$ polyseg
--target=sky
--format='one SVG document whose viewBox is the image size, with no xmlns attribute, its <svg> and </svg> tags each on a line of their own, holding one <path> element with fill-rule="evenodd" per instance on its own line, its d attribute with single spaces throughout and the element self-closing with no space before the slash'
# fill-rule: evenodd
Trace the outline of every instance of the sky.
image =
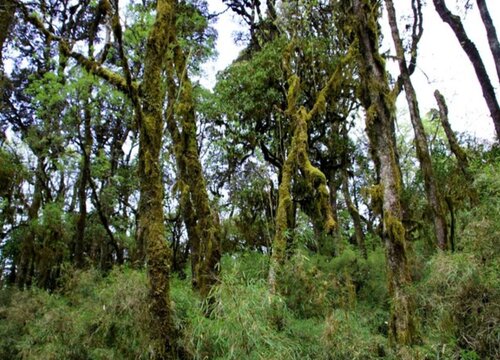
<svg viewBox="0 0 500 360">
<path fill-rule="evenodd" d="M 417 68 L 412 78 L 418 97 L 421 114 L 425 115 L 431 108 L 437 108 L 433 93 L 437 88 L 447 100 L 451 125 L 455 131 L 469 133 L 481 138 L 493 140 L 494 134 L 494 127 L 473 67 L 448 25 L 442 22 L 435 10 L 431 0 L 427 0 L 423 11 L 424 23 L 424 33 L 419 45 Z M 234 33 L 242 28 L 237 18 L 230 10 L 220 16 L 216 27 L 219 35 L 216 47 L 219 54 L 218 59 L 205 65 L 205 76 L 200 80 L 204 86 L 211 87 L 215 84 L 216 73 L 226 67 L 235 59 L 242 48 L 234 43 Z M 464 25 L 469 36 L 475 43 L 483 59 L 498 96 L 500 91 L 492 56 L 487 43 L 486 33 L 476 5 L 464 15 L 464 11 L 459 11 L 456 0 L 447 0 L 448 7 L 456 14 L 461 14 Z M 500 0 L 487 0 L 486 2 L 496 27 L 498 36 L 500 29 Z M 398 122 L 409 122 L 404 93 L 398 99 Z M 381 20 L 384 38 L 382 52 L 392 46 L 392 40 L 387 23 L 387 17 Z M 211 12 L 222 12 L 226 8 L 221 0 L 208 0 Z M 395 1 L 398 17 L 406 15 L 405 9 L 400 8 L 402 1 Z M 388 62 L 388 69 L 397 76 L 397 64 Z"/>
</svg>

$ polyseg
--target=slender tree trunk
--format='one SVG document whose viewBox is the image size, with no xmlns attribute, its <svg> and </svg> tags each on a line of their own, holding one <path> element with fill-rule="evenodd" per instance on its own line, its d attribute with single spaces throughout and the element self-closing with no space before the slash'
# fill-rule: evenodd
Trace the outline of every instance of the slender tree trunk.
<svg viewBox="0 0 500 360">
<path fill-rule="evenodd" d="M 485 0 L 477 0 L 477 3 L 483 23 L 486 29 L 489 46 L 495 63 L 497 74 L 498 79 L 500 82 L 500 46 L 496 31 Z"/>
<path fill-rule="evenodd" d="M 495 94 L 494 88 L 487 73 L 485 66 L 475 45 L 467 35 L 459 16 L 452 14 L 448 8 L 447 8 L 444 0 L 433 0 L 436 9 L 442 20 L 450 26 L 459 42 L 462 48 L 469 58 L 474 68 L 482 89 L 483 94 L 491 115 L 495 128 L 497 136 L 500 140 L 500 107 Z"/>
<path fill-rule="evenodd" d="M 467 180 L 472 181 L 469 171 L 469 165 L 467 156 L 465 152 L 461 147 L 449 122 L 448 115 L 448 110 L 444 96 L 437 90 L 433 93 L 438 104 L 440 117 L 440 120 L 446 135 L 449 143 L 450 149 L 456 157 L 459 167 L 462 173 L 463 173 Z"/>
<path fill-rule="evenodd" d="M 187 72 L 187 60 L 176 40 L 176 29 L 172 28 L 171 40 L 174 47 L 174 59 L 167 67 L 169 105 L 166 116 L 168 128 L 173 140 L 173 144 L 178 170 L 178 181 L 177 186 L 181 195 L 181 209 L 188 234 L 191 253 L 192 279 L 192 285 L 200 294 L 202 298 L 206 298 L 214 284 L 218 282 L 219 267 L 221 252 L 220 248 L 221 232 L 218 215 L 211 207 L 198 150 L 196 116 L 192 91 L 192 85 Z M 179 86 L 175 86 L 174 76 L 177 77 Z"/>
<path fill-rule="evenodd" d="M 29 230 L 22 242 L 20 248 L 20 258 L 16 280 L 17 286 L 22 289 L 26 286 L 30 286 L 32 282 L 32 277 L 35 258 L 35 236 L 34 229 L 31 228 L 31 224 L 38 218 L 38 213 L 42 205 L 42 190 L 43 186 L 41 176 L 44 159 L 40 157 L 38 159 L 38 163 L 35 175 L 35 184 L 33 192 L 33 199 L 28 211 L 28 216 L 27 225 Z"/>
<path fill-rule="evenodd" d="M 367 258 L 367 250 L 365 244 L 365 238 L 362 227 L 360 214 L 358 209 L 356 205 L 352 200 L 351 195 L 349 191 L 349 177 L 348 170 L 351 166 L 351 160 L 348 153 L 348 140 L 347 127 L 344 125 L 342 128 L 342 136 L 345 144 L 342 156 L 343 157 L 342 178 L 342 191 L 346 205 L 348 211 L 352 219 L 355 232 L 356 243 L 364 258 Z"/>
<path fill-rule="evenodd" d="M 401 200 L 402 184 L 399 167 L 396 157 L 395 144 L 392 131 L 394 119 L 395 103 L 391 97 L 384 62 L 378 50 L 378 19 L 379 13 L 377 1 L 354 0 L 354 14 L 356 18 L 356 33 L 359 44 L 358 58 L 361 86 L 361 101 L 366 111 L 366 126 L 372 153 L 380 167 L 380 182 L 373 194 L 382 198 L 383 216 L 383 237 L 386 249 L 388 273 L 388 286 L 391 299 L 391 315 L 389 327 L 389 335 L 392 341 L 399 345 L 412 344 L 415 340 L 415 325 L 413 304 L 412 299 L 407 289 L 411 282 L 406 245 L 406 232 L 402 222 L 403 216 Z"/>
<path fill-rule="evenodd" d="M 75 264 L 78 268 L 82 268 L 84 265 L 84 256 L 83 258 L 84 248 L 85 234 L 87 215 L 87 208 L 86 204 L 87 200 L 87 186 L 90 176 L 90 156 L 92 147 L 91 116 L 87 98 L 84 111 L 84 135 L 82 140 L 81 138 L 81 147 L 83 158 L 79 185 L 78 190 L 79 211 L 79 215 L 76 226 L 77 230 L 75 248 Z"/>
<path fill-rule="evenodd" d="M 395 8 L 392 0 L 386 0 L 386 4 L 391 31 L 397 55 L 399 67 L 409 109 L 411 122 L 414 130 L 416 151 L 420 166 L 424 179 L 424 185 L 428 202 L 433 212 L 435 232 L 438 247 L 442 250 L 448 250 L 448 227 L 443 206 L 444 201 L 441 192 L 435 179 L 428 143 L 423 124 L 420 115 L 416 93 L 411 80 L 410 75 L 405 58 L 405 53 L 397 24 L 397 20 Z"/>
<path fill-rule="evenodd" d="M 356 243 L 364 258 L 367 258 L 367 252 L 365 244 L 365 239 L 364 234 L 362 228 L 360 215 L 358 210 L 354 204 L 351 198 L 349 191 L 348 178 L 348 174 L 346 169 L 343 169 L 343 175 L 342 190 L 347 209 L 352 219 L 355 232 Z"/>
<path fill-rule="evenodd" d="M 173 23 L 175 2 L 171 0 L 158 0 L 156 8 L 156 18 L 147 40 L 143 81 L 142 88 L 142 108 L 141 121 L 139 125 L 140 140 L 139 147 L 139 171 L 140 191 L 138 233 L 145 245 L 151 301 L 150 308 L 154 323 L 153 333 L 160 342 L 160 349 L 156 355 L 156 359 L 168 359 L 173 358 L 173 344 L 174 328 L 172 320 L 169 287 L 171 252 L 166 240 L 163 210 L 163 193 L 162 172 L 160 164 L 160 153 L 162 145 L 163 123 L 163 106 L 165 93 L 162 78 L 163 61 L 169 44 L 169 32 Z"/>
</svg>

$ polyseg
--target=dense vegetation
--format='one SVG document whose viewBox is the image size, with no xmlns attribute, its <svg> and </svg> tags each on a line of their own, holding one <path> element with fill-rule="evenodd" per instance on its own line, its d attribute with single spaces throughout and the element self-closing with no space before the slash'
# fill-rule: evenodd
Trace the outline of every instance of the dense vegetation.
<svg viewBox="0 0 500 360">
<path fill-rule="evenodd" d="M 216 14 L 209 14 L 206 0 L 101 1 L 6 1 L 0 4 L 0 359 L 495 359 L 500 357 L 500 221 L 500 149 L 497 143 L 453 132 L 444 95 L 436 90 L 436 109 L 421 115 L 411 77 L 418 61 L 418 44 L 424 30 L 421 0 L 408 1 L 409 14 L 398 14 L 393 0 L 299 1 L 220 0 L 243 22 L 240 40 L 246 47 L 232 64 L 218 74 L 214 89 L 204 89 L 198 82 L 202 64 L 214 56 Z M 474 45 L 443 1 L 433 0 L 438 14 L 451 26 L 475 68 L 497 133 L 500 122 L 494 88 Z M 477 1 L 493 55 L 500 48 L 485 1 Z M 382 11 L 386 11 L 396 54 L 380 53 Z M 408 105 L 409 124 L 396 106 L 396 100 L 403 92 Z M 392 57 L 400 71 L 394 77 L 385 68 Z"/>
</svg>

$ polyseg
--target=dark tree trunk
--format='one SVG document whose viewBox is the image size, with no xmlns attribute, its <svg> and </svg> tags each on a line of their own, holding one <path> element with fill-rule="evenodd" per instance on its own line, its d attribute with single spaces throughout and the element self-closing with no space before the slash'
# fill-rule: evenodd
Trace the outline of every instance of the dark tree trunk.
<svg viewBox="0 0 500 360">
<path fill-rule="evenodd" d="M 479 9 L 482 20 L 486 30 L 489 46 L 495 63 L 497 74 L 498 79 L 500 82 L 500 46 L 496 31 L 485 0 L 477 0 L 477 4 Z"/>
<path fill-rule="evenodd" d="M 84 248 L 85 234 L 87 215 L 87 208 L 86 204 L 87 200 L 87 187 L 90 176 L 90 157 L 92 146 L 91 119 L 89 104 L 86 102 L 84 112 L 84 136 L 80 139 L 83 158 L 80 179 L 78 189 L 79 213 L 78 219 L 76 225 L 77 229 L 74 258 L 76 267 L 81 269 L 84 265 Z M 84 101 L 88 102 L 88 98 Z"/>
<path fill-rule="evenodd" d="M 407 288 L 411 282 L 406 243 L 406 233 L 403 223 L 403 214 L 401 200 L 402 185 L 399 166 L 397 162 L 393 132 L 394 114 L 395 108 L 394 99 L 390 97 L 390 92 L 384 62 L 378 50 L 379 35 L 378 30 L 378 2 L 374 0 L 367 1 L 359 0 L 354 0 L 355 29 L 358 42 L 358 58 L 361 86 L 361 101 L 366 111 L 366 128 L 374 161 L 379 164 L 380 174 L 380 184 L 373 190 L 374 196 L 381 197 L 383 212 L 383 238 L 385 243 L 387 260 L 389 293 L 391 297 L 391 314 L 389 326 L 389 335 L 392 341 L 399 345 L 410 344 L 416 340 L 413 303 Z"/>
<path fill-rule="evenodd" d="M 438 247 L 442 250 L 448 250 L 448 227 L 443 206 L 444 201 L 440 190 L 436 182 L 427 140 L 423 124 L 420 115 L 416 93 L 410 78 L 410 74 L 405 59 L 405 53 L 397 24 L 397 20 L 395 8 L 392 0 L 386 0 L 386 4 L 391 31 L 396 50 L 399 67 L 409 109 L 411 122 L 414 130 L 415 138 L 416 151 L 420 166 L 424 179 L 424 185 L 428 202 L 433 212 L 435 232 Z"/>
<path fill-rule="evenodd" d="M 32 202 L 28 210 L 28 217 L 26 226 L 28 227 L 28 232 L 22 241 L 20 248 L 20 259 L 17 270 L 16 283 L 18 287 L 22 289 L 26 286 L 30 286 L 32 282 L 32 277 L 34 269 L 35 255 L 35 234 L 34 229 L 31 228 L 31 224 L 38 218 L 38 213 L 42 205 L 42 192 L 43 186 L 41 176 L 44 159 L 42 158 L 38 158 L 38 163 L 35 175 L 35 183 Z"/>
<path fill-rule="evenodd" d="M 480 84 L 483 94 L 491 115 L 495 128 L 497 136 L 500 140 L 500 107 L 495 94 L 494 88 L 487 73 L 485 66 L 475 45 L 469 38 L 461 21 L 459 16 L 453 15 L 447 7 L 444 0 L 433 0 L 436 9 L 442 20 L 450 26 L 459 42 L 462 48 L 469 58 L 474 68 Z"/>
</svg>

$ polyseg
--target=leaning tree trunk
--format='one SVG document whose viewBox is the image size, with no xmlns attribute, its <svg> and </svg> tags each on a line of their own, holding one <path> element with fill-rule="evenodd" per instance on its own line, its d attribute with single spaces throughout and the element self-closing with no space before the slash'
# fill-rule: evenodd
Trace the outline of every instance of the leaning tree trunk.
<svg viewBox="0 0 500 360">
<path fill-rule="evenodd" d="M 491 115 L 495 128 L 497 136 L 500 140 L 500 107 L 496 97 L 494 88 L 487 73 L 485 66 L 475 45 L 469 38 L 461 21 L 459 16 L 452 14 L 448 8 L 447 8 L 444 0 L 433 0 L 436 9 L 442 20 L 448 24 L 451 28 L 459 41 L 462 48 L 469 58 L 474 68 L 480 84 L 483 94 Z"/>
<path fill-rule="evenodd" d="M 188 75 L 186 57 L 176 39 L 176 28 L 171 28 L 171 36 L 174 58 L 167 64 L 168 94 L 169 104 L 166 117 L 168 129 L 172 137 L 173 145 L 178 171 L 177 188 L 181 195 L 181 211 L 188 234 L 188 240 L 191 254 L 192 282 L 193 288 L 198 291 L 203 299 L 207 298 L 212 288 L 218 281 L 221 251 L 220 249 L 221 233 L 218 215 L 211 207 L 198 149 L 196 117 L 192 84 Z"/>
<path fill-rule="evenodd" d="M 140 191 L 138 230 L 138 236 L 142 237 L 146 250 L 147 265 L 150 288 L 151 312 L 154 322 L 154 335 L 160 342 L 160 348 L 157 359 L 173 358 L 173 340 L 174 328 L 171 316 L 171 309 L 169 293 L 169 283 L 171 251 L 166 241 L 163 208 L 163 192 L 162 173 L 160 163 L 160 153 L 162 146 L 163 122 L 163 106 L 165 93 L 162 78 L 163 61 L 168 47 L 169 31 L 173 23 L 174 0 L 158 0 L 156 10 L 156 18 L 147 40 L 143 81 L 142 88 L 142 113 L 139 131 L 140 135 L 139 152 L 139 169 Z"/>
<path fill-rule="evenodd" d="M 479 9 L 482 20 L 486 30 L 489 46 L 495 63 L 497 74 L 498 79 L 500 82 L 500 46 L 496 31 L 485 0 L 477 0 L 477 4 Z"/>
<path fill-rule="evenodd" d="M 353 0 L 356 25 L 355 29 L 358 45 L 358 61 L 361 85 L 361 101 L 366 111 L 366 127 L 372 154 L 380 167 L 380 183 L 373 191 L 374 195 L 382 197 L 383 219 L 383 237 L 386 249 L 388 273 L 388 286 L 391 299 L 391 314 L 389 328 L 389 335 L 392 341 L 399 345 L 412 344 L 415 340 L 415 330 L 414 311 L 411 297 L 407 289 L 411 282 L 406 245 L 406 232 L 402 222 L 403 216 L 401 200 L 402 184 L 399 167 L 397 162 L 393 132 L 394 115 L 395 109 L 394 99 L 390 97 L 390 92 L 384 62 L 378 50 L 379 35 L 378 30 L 378 20 L 379 12 L 376 0 Z"/>
<path fill-rule="evenodd" d="M 423 124 L 420 115 L 416 93 L 411 80 L 407 64 L 405 58 L 405 53 L 397 24 L 397 19 L 393 1 L 391 0 L 386 0 L 386 4 L 391 31 L 397 55 L 397 59 L 409 109 L 411 122 L 414 130 L 416 150 L 417 155 L 424 180 L 424 185 L 428 202 L 433 212 L 433 217 L 436 237 L 438 247 L 442 250 L 448 250 L 448 227 L 443 206 L 444 202 L 441 192 L 436 182 L 427 140 Z"/>
<path fill-rule="evenodd" d="M 447 137 L 450 149 L 457 159 L 458 165 L 461 171 L 465 177 L 468 181 L 473 182 L 469 171 L 469 165 L 467 156 L 465 152 L 460 145 L 453 130 L 452 129 L 448 117 L 448 110 L 444 96 L 437 90 L 435 90 L 434 95 L 439 107 L 440 120 L 443 128 Z"/>
</svg>

